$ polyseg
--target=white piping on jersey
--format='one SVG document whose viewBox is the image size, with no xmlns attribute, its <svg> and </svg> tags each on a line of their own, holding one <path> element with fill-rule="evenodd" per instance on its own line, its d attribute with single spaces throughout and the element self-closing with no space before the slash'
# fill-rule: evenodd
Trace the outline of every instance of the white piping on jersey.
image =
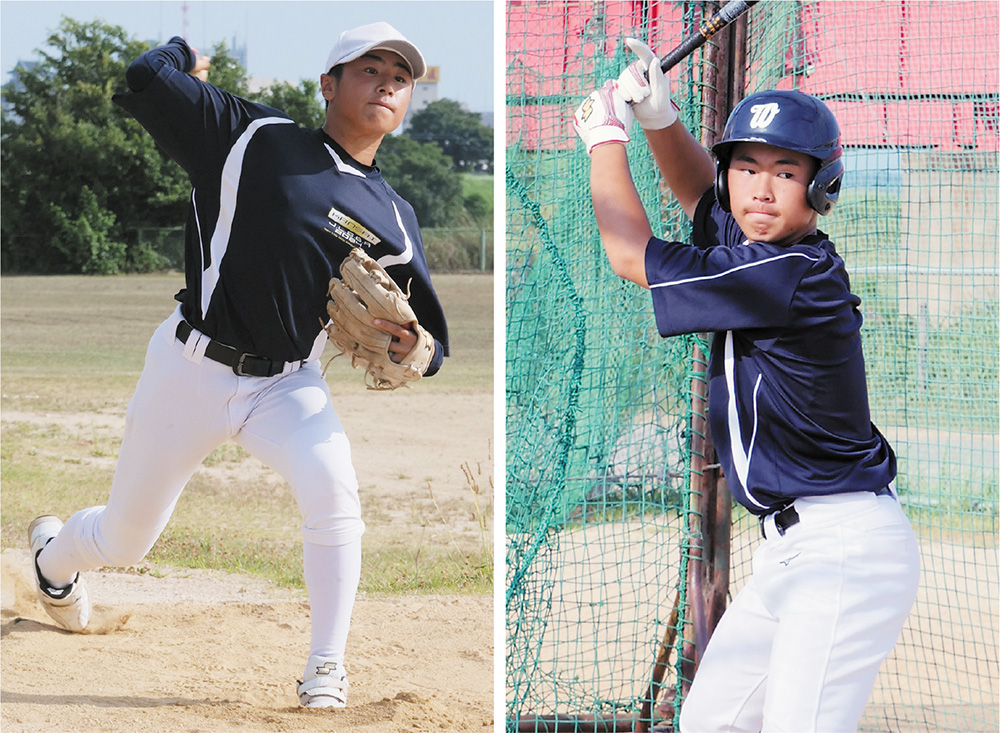
<svg viewBox="0 0 1000 733">
<path fill-rule="evenodd" d="M 228 247 L 233 219 L 235 214 L 239 183 L 246 149 L 252 137 L 261 127 L 272 124 L 294 124 L 293 120 L 285 118 L 262 118 L 252 122 L 240 136 L 230 151 L 224 164 L 221 181 L 219 214 L 211 241 L 211 263 L 206 271 L 203 265 L 201 291 L 201 315 L 204 320 L 215 288 L 220 276 L 221 261 Z"/>
<path fill-rule="evenodd" d="M 305 361 L 313 361 L 319 359 L 322 355 L 328 339 L 327 331 L 325 330 L 331 321 L 328 319 L 326 323 L 323 324 L 323 329 L 319 331 L 308 356 Z"/>
<path fill-rule="evenodd" d="M 650 288 L 656 288 L 687 284 L 697 282 L 717 279 L 743 270 L 749 268 L 769 264 L 778 260 L 790 257 L 801 257 L 814 262 L 818 261 L 818 259 L 799 252 L 788 252 L 762 260 L 741 265 L 719 273 L 654 284 L 650 284 Z"/>
<path fill-rule="evenodd" d="M 377 263 L 384 268 L 393 265 L 408 264 L 412 259 L 413 251 L 412 242 L 404 226 L 396 203 L 392 202 L 397 222 L 404 238 L 405 247 L 403 253 L 396 255 L 387 255 L 378 259 Z M 339 172 L 365 177 L 365 173 L 350 165 L 343 160 L 331 146 L 324 144 L 337 166 Z"/>
<path fill-rule="evenodd" d="M 386 255 L 378 259 L 376 262 L 384 268 L 393 265 L 407 264 L 411 261 L 413 254 L 413 244 L 404 225 L 398 208 L 394 200 L 392 203 L 397 223 L 404 238 L 404 249 L 402 253 L 397 255 Z"/>
<path fill-rule="evenodd" d="M 200 260 L 199 265 L 200 270 L 204 271 L 204 246 L 200 224 L 200 219 L 196 202 L 196 189 L 192 189 L 191 200 L 192 209 L 195 221 L 195 228 L 197 236 L 198 246 L 198 252 Z"/>
<path fill-rule="evenodd" d="M 358 176 L 363 178 L 367 175 L 362 171 L 346 163 L 330 145 L 324 143 L 324 145 L 335 162 L 336 165 L 339 172 Z"/>
<path fill-rule="evenodd" d="M 762 509 L 767 509 L 766 505 L 760 503 L 752 496 L 748 483 L 748 473 L 755 441 L 758 423 L 757 408 L 757 396 L 761 385 L 762 375 L 758 374 L 753 393 L 753 428 L 749 448 L 744 450 L 736 400 L 735 377 L 735 362 L 733 332 L 727 330 L 725 344 L 724 358 L 726 383 L 729 395 L 728 408 L 728 422 L 730 447 L 737 476 L 744 489 L 744 493 L 751 502 Z"/>
</svg>

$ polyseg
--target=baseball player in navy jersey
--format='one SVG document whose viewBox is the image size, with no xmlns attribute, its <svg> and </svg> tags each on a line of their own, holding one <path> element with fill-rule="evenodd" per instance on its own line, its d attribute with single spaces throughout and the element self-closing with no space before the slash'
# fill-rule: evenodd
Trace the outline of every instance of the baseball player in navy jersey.
<svg viewBox="0 0 1000 733">
<path fill-rule="evenodd" d="M 713 332 L 709 369 L 709 422 L 725 477 L 736 501 L 760 518 L 764 538 L 753 558 L 753 574 L 724 614 L 705 650 L 679 720 L 682 732 L 772 731 L 837 733 L 856 730 L 881 665 L 895 643 L 914 600 L 920 575 L 916 539 L 891 487 L 897 469 L 893 450 L 870 420 L 860 329 L 863 320 L 842 259 L 816 223 L 835 207 L 844 173 L 839 127 L 822 101 L 795 91 L 766 91 L 746 97 L 733 111 L 712 157 L 678 120 L 659 61 L 644 43 L 628 40 L 640 59 L 586 99 L 573 121 L 590 154 L 592 199 L 598 227 L 610 263 L 617 274 L 650 290 L 660 335 Z M 692 244 L 656 239 L 630 177 L 625 147 L 633 120 L 638 121 L 664 180 L 693 223 Z"/>
<path fill-rule="evenodd" d="M 445 317 L 429 277 L 420 231 L 412 208 L 383 179 L 374 158 L 382 138 L 400 125 L 425 62 L 418 49 L 389 24 L 377 22 L 342 33 L 320 74 L 321 92 L 328 105 L 322 129 L 301 129 L 283 112 L 241 99 L 203 82 L 209 64 L 178 37 L 134 60 L 125 75 L 129 90 L 113 101 L 137 120 L 189 176 L 192 186 L 186 230 L 186 287 L 176 295 L 179 305 L 151 337 L 143 371 L 129 406 L 116 472 L 107 504 L 79 511 L 63 523 L 51 516 L 38 517 L 28 529 L 40 600 L 50 615 L 65 628 L 82 632 L 90 620 L 90 602 L 80 572 L 104 566 L 126 566 L 140 562 L 160 536 L 187 481 L 213 449 L 231 439 L 280 473 L 292 487 L 302 518 L 304 576 L 310 602 L 311 636 L 308 659 L 298 691 L 302 706 L 343 707 L 346 703 L 345 647 L 360 574 L 363 521 L 348 439 L 333 406 L 318 361 L 324 346 L 328 283 L 352 248 L 361 247 L 399 282 L 409 283 L 410 305 L 434 340 L 434 354 L 423 376 L 437 372 L 449 350 Z M 378 326 L 393 336 L 390 357 L 406 355 L 417 339 L 411 324 L 382 323 Z"/>
</svg>

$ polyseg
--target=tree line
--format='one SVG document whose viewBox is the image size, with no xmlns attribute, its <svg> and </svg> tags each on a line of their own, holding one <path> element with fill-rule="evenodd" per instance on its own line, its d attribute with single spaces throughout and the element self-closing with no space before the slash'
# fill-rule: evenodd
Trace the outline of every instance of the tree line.
<svg viewBox="0 0 1000 733">
<path fill-rule="evenodd" d="M 110 101 L 113 94 L 127 91 L 124 71 L 150 44 L 130 38 L 123 28 L 98 22 L 83 23 L 64 17 L 35 66 L 17 66 L 15 81 L 4 86 L 0 148 L 0 238 L 0 268 L 4 273 L 101 274 L 156 271 L 169 261 L 159 250 L 155 240 L 141 235 L 144 230 L 179 227 L 185 220 L 191 185 L 181 168 L 171 161 L 139 124 Z M 462 173 L 493 172 L 493 131 L 453 100 L 437 100 L 413 115 L 406 133 L 385 137 L 376 159 L 388 183 L 413 205 L 422 227 L 461 226 L 491 227 L 492 203 L 478 194 L 463 196 Z M 298 125 L 318 129 L 326 118 L 317 80 L 279 83 L 251 92 L 246 70 L 221 42 L 212 50 L 209 83 L 247 99 L 284 110 Z"/>
</svg>

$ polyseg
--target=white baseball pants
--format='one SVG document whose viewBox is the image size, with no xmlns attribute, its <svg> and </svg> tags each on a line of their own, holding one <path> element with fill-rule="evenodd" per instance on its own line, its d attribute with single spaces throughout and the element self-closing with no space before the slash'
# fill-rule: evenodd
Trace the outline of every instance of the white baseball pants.
<svg viewBox="0 0 1000 733">
<path fill-rule="evenodd" d="M 310 598 L 313 638 L 310 653 L 342 661 L 353 604 L 360 575 L 362 522 L 357 482 L 348 442 L 316 360 L 272 378 L 237 377 L 230 368 L 203 357 L 207 341 L 195 332 L 185 345 L 175 338 L 178 310 L 156 330 L 149 344 L 145 365 L 126 414 L 125 430 L 108 504 L 78 511 L 39 556 L 39 569 L 55 585 L 70 582 L 76 572 L 104 566 L 125 566 L 140 563 L 163 531 L 187 482 L 209 453 L 231 439 L 277 472 L 291 485 L 302 516 L 305 579 Z"/>
<path fill-rule="evenodd" d="M 794 501 L 800 520 L 780 536 L 771 520 L 765 522 L 766 539 L 753 554 L 751 577 L 722 617 L 707 646 L 681 714 L 680 729 L 683 733 L 727 731 L 807 733 L 845 733 L 857 730 L 881 664 L 893 648 L 914 601 L 919 581 L 919 553 L 915 535 L 896 498 L 865 492 Z"/>
</svg>

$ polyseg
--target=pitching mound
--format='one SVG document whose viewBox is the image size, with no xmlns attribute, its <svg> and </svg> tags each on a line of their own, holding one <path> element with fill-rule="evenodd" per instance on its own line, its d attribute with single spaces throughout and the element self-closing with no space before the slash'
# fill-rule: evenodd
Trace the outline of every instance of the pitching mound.
<svg viewBox="0 0 1000 733">
<path fill-rule="evenodd" d="M 285 732 L 300 731 L 475 731 L 493 728 L 493 629 L 490 597 L 428 596 L 357 600 L 348 646 L 349 707 L 342 710 L 308 710 L 298 707 L 295 686 L 309 650 L 309 608 L 304 595 L 279 591 L 255 579 L 200 571 L 177 571 L 158 576 L 94 572 L 86 576 L 96 613 L 90 634 L 72 634 L 55 627 L 35 599 L 27 550 L 6 550 L 2 555 L 2 611 L 0 615 L 2 710 L 0 725 L 5 733 L 24 731 L 113 731 L 117 733 L 249 731 Z"/>
</svg>

